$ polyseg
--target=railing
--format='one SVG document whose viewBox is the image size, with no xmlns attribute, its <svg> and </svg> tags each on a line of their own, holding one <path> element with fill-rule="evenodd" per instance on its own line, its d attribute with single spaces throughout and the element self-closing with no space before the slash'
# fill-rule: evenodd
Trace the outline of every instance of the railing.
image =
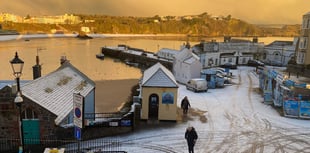
<svg viewBox="0 0 310 153">
<path fill-rule="evenodd" d="M 85 113 L 84 119 L 96 119 L 111 118 L 122 118 L 124 114 L 124 113 L 117 112 L 113 112 L 111 113 Z"/>
<path fill-rule="evenodd" d="M 126 153 L 125 151 L 121 151 L 122 147 L 121 148 L 121 143 L 117 140 L 106 140 L 98 139 L 85 141 L 69 140 L 42 140 L 32 139 L 36 142 L 40 141 L 40 144 L 33 144 L 31 145 L 25 144 L 25 148 L 24 153 L 34 153 L 38 152 L 43 153 L 46 148 L 56 148 L 61 149 L 62 147 L 65 151 L 65 153 L 89 152 L 98 153 Z M 18 152 L 20 140 L 18 139 L 11 139 L 1 138 L 0 141 L 0 152 L 7 153 L 14 153 Z M 32 141 L 32 140 L 28 140 L 28 141 Z"/>
</svg>

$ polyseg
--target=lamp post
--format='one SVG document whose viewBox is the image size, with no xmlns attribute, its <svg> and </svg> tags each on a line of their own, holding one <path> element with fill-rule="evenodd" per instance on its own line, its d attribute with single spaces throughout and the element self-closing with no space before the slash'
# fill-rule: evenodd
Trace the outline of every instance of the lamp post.
<svg viewBox="0 0 310 153">
<path fill-rule="evenodd" d="M 24 145 L 23 132 L 22 115 L 22 111 L 21 106 L 22 108 L 23 99 L 21 95 L 20 84 L 20 76 L 22 75 L 22 71 L 24 63 L 25 62 L 20 59 L 19 60 L 18 54 L 16 51 L 15 56 L 10 62 L 12 67 L 13 73 L 13 74 L 15 77 L 17 84 L 17 90 L 16 99 L 15 97 L 14 102 L 19 109 L 19 113 L 20 129 L 20 134 L 21 142 L 22 152 L 24 152 Z"/>
</svg>

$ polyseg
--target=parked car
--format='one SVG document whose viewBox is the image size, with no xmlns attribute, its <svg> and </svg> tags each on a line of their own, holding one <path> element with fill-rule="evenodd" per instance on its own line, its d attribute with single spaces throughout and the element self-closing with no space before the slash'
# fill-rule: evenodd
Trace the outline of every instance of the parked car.
<svg viewBox="0 0 310 153">
<path fill-rule="evenodd" d="M 249 60 L 247 64 L 249 66 L 254 66 L 255 67 L 260 66 L 264 66 L 264 63 L 260 61 L 256 60 Z"/>
<path fill-rule="evenodd" d="M 199 91 L 206 92 L 207 92 L 208 88 L 207 81 L 205 79 L 199 78 L 194 78 L 192 79 L 191 79 L 187 82 L 186 87 L 186 89 L 191 90 L 195 92 L 201 92 Z"/>
<path fill-rule="evenodd" d="M 233 69 L 237 69 L 237 65 L 235 64 L 230 63 L 226 63 L 222 65 L 220 65 L 220 67 L 225 68 Z"/>
</svg>

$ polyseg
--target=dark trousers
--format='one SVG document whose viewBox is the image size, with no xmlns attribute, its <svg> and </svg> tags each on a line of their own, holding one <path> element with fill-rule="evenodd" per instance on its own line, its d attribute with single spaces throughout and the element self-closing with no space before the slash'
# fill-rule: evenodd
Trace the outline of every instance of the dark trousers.
<svg viewBox="0 0 310 153">
<path fill-rule="evenodd" d="M 189 153 L 194 153 L 194 143 L 192 142 L 188 142 L 188 149 Z"/>
<path fill-rule="evenodd" d="M 183 114 L 187 114 L 188 110 L 187 108 L 183 108 Z"/>
</svg>

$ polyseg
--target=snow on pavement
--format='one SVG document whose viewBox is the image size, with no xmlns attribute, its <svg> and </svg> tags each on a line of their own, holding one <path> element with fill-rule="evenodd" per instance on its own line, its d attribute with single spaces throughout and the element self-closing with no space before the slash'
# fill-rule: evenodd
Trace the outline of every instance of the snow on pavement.
<svg viewBox="0 0 310 153">
<path fill-rule="evenodd" d="M 156 124 L 146 125 L 131 133 L 118 136 L 103 138 L 101 139 L 114 139 L 121 142 L 117 149 L 131 153 L 184 153 L 188 152 L 186 142 L 184 138 L 185 129 L 190 125 L 196 128 L 199 137 L 195 147 L 195 153 L 232 152 L 236 153 L 239 152 L 310 152 L 310 121 L 283 117 L 273 108 L 269 105 L 263 104 L 263 98 L 259 90 L 258 77 L 251 67 L 241 66 L 236 70 L 232 70 L 233 75 L 232 84 L 218 89 L 209 89 L 207 93 L 195 93 L 186 89 L 184 85 L 179 85 L 178 106 L 179 108 L 181 101 L 184 96 L 188 96 L 192 106 L 187 116 L 181 116 L 181 110 L 177 110 L 181 118 L 175 123 L 171 122 L 167 122 Z"/>
</svg>

